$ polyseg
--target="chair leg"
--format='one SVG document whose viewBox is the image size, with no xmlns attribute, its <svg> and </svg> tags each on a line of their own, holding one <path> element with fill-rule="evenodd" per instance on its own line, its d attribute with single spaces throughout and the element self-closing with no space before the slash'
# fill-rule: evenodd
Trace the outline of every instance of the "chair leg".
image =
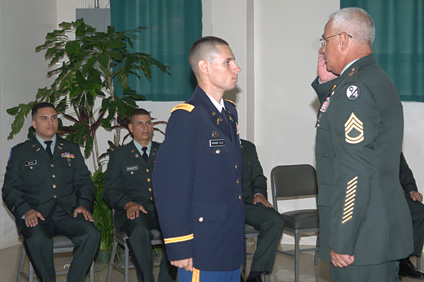
<svg viewBox="0 0 424 282">
<path fill-rule="evenodd" d="M 415 269 L 418 271 L 420 271 L 421 263 L 421 258 L 422 257 L 418 256 L 416 258 L 416 265 Z"/>
<path fill-rule="evenodd" d="M 30 260 L 29 262 L 29 282 L 33 282 L 34 280 L 34 271 L 33 266 Z"/>
<path fill-rule="evenodd" d="M 115 266 L 113 266 L 116 255 L 117 248 L 118 244 L 119 243 L 115 240 L 113 244 L 109 266 L 106 282 L 110 282 L 111 281 L 112 271 L 114 267 Z"/>
<path fill-rule="evenodd" d="M 319 245 L 319 232 L 317 235 L 316 244 L 315 255 L 314 262 L 314 266 L 317 266 L 318 261 Z"/>
<path fill-rule="evenodd" d="M 300 253 L 299 249 L 299 245 L 300 237 L 298 233 L 295 233 L 295 282 L 298 282 L 299 280 L 299 253 Z"/>
<path fill-rule="evenodd" d="M 89 277 L 89 281 L 92 282 L 94 282 L 94 259 L 90 267 Z"/>
<path fill-rule="evenodd" d="M 21 273 L 23 270 L 23 268 L 25 260 L 26 254 L 23 244 L 22 245 L 21 255 L 20 259 L 18 269 L 16 282 L 20 282 L 21 280 Z"/>
<path fill-rule="evenodd" d="M 124 248 L 125 253 L 125 257 L 124 262 L 125 260 L 124 267 L 125 282 L 129 282 L 129 248 L 127 242 L 128 238 L 126 241 L 125 239 L 125 244 Z"/>
<path fill-rule="evenodd" d="M 264 282 L 270 282 L 270 275 L 265 274 L 264 277 Z"/>
</svg>

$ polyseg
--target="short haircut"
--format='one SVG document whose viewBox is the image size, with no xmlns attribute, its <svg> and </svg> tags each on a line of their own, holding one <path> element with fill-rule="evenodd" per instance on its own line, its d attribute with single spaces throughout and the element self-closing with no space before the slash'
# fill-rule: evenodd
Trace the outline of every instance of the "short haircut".
<svg viewBox="0 0 424 282">
<path fill-rule="evenodd" d="M 224 40 L 220 38 L 212 36 L 207 36 L 199 39 L 194 42 L 191 47 L 189 53 L 189 62 L 192 69 L 195 74 L 197 74 L 197 65 L 200 60 L 205 60 L 211 63 L 214 57 L 219 51 L 217 48 L 218 45 L 225 45 L 229 46 L 229 44 Z"/>
<path fill-rule="evenodd" d="M 332 14 L 329 19 L 333 20 L 332 25 L 333 29 L 335 29 L 339 32 L 345 32 L 352 36 L 353 39 L 361 41 L 364 41 L 372 47 L 375 36 L 375 30 L 374 23 L 370 15 L 364 10 L 360 8 L 354 7 L 349 7 L 340 10 Z"/>
<path fill-rule="evenodd" d="M 55 106 L 52 104 L 47 102 L 44 102 L 34 105 L 31 112 L 32 120 L 35 120 L 37 116 L 38 112 L 39 109 L 44 108 L 54 108 L 52 109 L 56 110 Z"/>
<path fill-rule="evenodd" d="M 150 112 L 149 112 L 146 110 L 142 108 L 137 108 L 139 109 L 136 109 L 131 113 L 129 119 L 131 123 L 132 121 L 135 116 L 142 115 L 147 115 L 151 118 Z"/>
</svg>

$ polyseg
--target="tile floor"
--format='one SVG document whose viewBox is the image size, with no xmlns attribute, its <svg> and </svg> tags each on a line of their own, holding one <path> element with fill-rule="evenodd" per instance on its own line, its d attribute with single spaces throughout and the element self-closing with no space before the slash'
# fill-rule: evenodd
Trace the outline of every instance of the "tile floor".
<svg viewBox="0 0 424 282">
<path fill-rule="evenodd" d="M 331 281 L 329 271 L 328 264 L 320 260 L 315 268 L 313 264 L 314 256 L 313 252 L 301 254 L 300 263 L 300 282 L 324 282 Z M 0 282 L 12 282 L 16 281 L 16 276 L 21 250 L 20 245 L 0 250 Z M 288 281 L 294 281 L 294 259 L 285 255 L 278 253 L 276 259 L 274 270 L 270 278 L 271 282 Z M 103 264 L 95 262 L 95 282 L 105 282 L 107 274 L 107 264 Z M 59 254 L 60 257 L 56 257 L 55 262 L 57 268 L 61 268 L 73 258 L 63 254 Z M 112 274 L 112 282 L 124 282 L 124 275 L 115 269 Z M 130 277 L 129 281 L 137 281 L 135 270 L 130 270 Z M 248 251 L 254 251 L 255 246 L 255 242 L 248 242 Z M 66 276 L 62 275 L 57 276 L 57 282 L 66 282 Z M 411 282 L 416 280 L 406 278 L 402 278 L 402 282 Z M 247 259 L 247 272 L 249 271 L 251 259 Z M 159 267 L 154 268 L 155 277 L 157 278 Z M 24 269 L 28 270 L 28 264 L 26 261 Z M 411 262 L 415 263 L 414 258 Z M 26 281 L 24 278 L 22 281 Z"/>
</svg>

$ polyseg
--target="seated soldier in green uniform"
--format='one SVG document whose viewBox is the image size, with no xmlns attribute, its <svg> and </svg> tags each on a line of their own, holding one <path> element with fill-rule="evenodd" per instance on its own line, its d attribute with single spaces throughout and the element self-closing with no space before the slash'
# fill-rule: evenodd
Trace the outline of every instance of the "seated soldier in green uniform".
<svg viewBox="0 0 424 282">
<path fill-rule="evenodd" d="M 414 252 L 410 255 L 420 257 L 422 252 L 424 240 L 424 206 L 422 203 L 423 199 L 423 195 L 418 191 L 415 179 L 412 172 L 407 163 L 402 152 L 401 156 L 399 176 L 401 185 L 405 193 L 405 197 L 411 214 L 413 230 Z M 399 275 L 417 279 L 424 279 L 424 273 L 417 271 L 411 261 L 407 258 L 400 260 Z"/>
<path fill-rule="evenodd" d="M 152 141 L 153 133 L 153 126 L 150 113 L 143 109 L 135 109 L 130 116 L 130 123 L 128 127 L 133 137 L 133 141 L 111 152 L 105 179 L 104 197 L 109 206 L 115 210 L 114 217 L 115 229 L 124 231 L 130 237 L 127 241 L 136 269 L 138 280 L 146 282 L 154 282 L 153 269 L 153 257 L 151 245 L 151 229 L 159 229 L 159 226 L 155 204 L 153 198 L 152 174 L 157 152 L 160 144 Z M 168 282 L 175 281 L 177 269 L 169 264 L 165 250 L 162 257 L 159 278 L 159 282 Z"/>
<path fill-rule="evenodd" d="M 253 227 L 260 232 L 257 241 L 257 247 L 253 257 L 250 273 L 246 282 L 262 282 L 261 274 L 271 274 L 273 267 L 277 249 L 280 241 L 284 225 L 284 221 L 280 214 L 274 209 L 272 204 L 267 201 L 267 189 L 266 178 L 263 174 L 263 170 L 259 161 L 255 145 L 249 141 L 241 139 L 242 150 L 243 172 L 242 174 L 243 178 L 242 184 L 243 190 L 243 197 L 245 208 L 245 222 Z"/>
<path fill-rule="evenodd" d="M 78 145 L 72 142 L 57 136 L 58 126 L 58 117 L 54 105 L 44 102 L 34 106 L 32 110 L 32 124 L 36 134 L 30 139 L 12 148 L 10 158 L 7 165 L 2 194 L 4 202 L 15 218 L 19 234 L 23 235 L 25 249 L 34 267 L 38 280 L 44 282 L 56 282 L 56 276 L 53 258 L 53 237 L 57 234 L 69 237 L 74 244 L 73 259 L 67 277 L 67 282 L 80 282 L 84 280 L 95 255 L 100 238 L 100 232 L 96 229 L 90 211 L 92 207 L 94 198 L 94 189 L 90 174 Z"/>
</svg>

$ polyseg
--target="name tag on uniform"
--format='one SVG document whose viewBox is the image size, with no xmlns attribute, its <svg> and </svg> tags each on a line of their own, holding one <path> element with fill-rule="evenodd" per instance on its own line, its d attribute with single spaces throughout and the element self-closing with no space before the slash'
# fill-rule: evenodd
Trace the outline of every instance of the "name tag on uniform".
<svg viewBox="0 0 424 282">
<path fill-rule="evenodd" d="M 209 146 L 212 147 L 218 147 L 225 146 L 225 140 L 223 139 L 216 139 L 212 140 L 209 140 Z"/>
<path fill-rule="evenodd" d="M 134 171 L 138 170 L 138 166 L 136 165 L 134 166 L 130 166 L 126 167 L 126 171 Z"/>
<path fill-rule="evenodd" d="M 25 166 L 29 166 L 36 165 L 37 164 L 37 160 L 32 160 L 30 161 L 25 161 Z"/>
</svg>

